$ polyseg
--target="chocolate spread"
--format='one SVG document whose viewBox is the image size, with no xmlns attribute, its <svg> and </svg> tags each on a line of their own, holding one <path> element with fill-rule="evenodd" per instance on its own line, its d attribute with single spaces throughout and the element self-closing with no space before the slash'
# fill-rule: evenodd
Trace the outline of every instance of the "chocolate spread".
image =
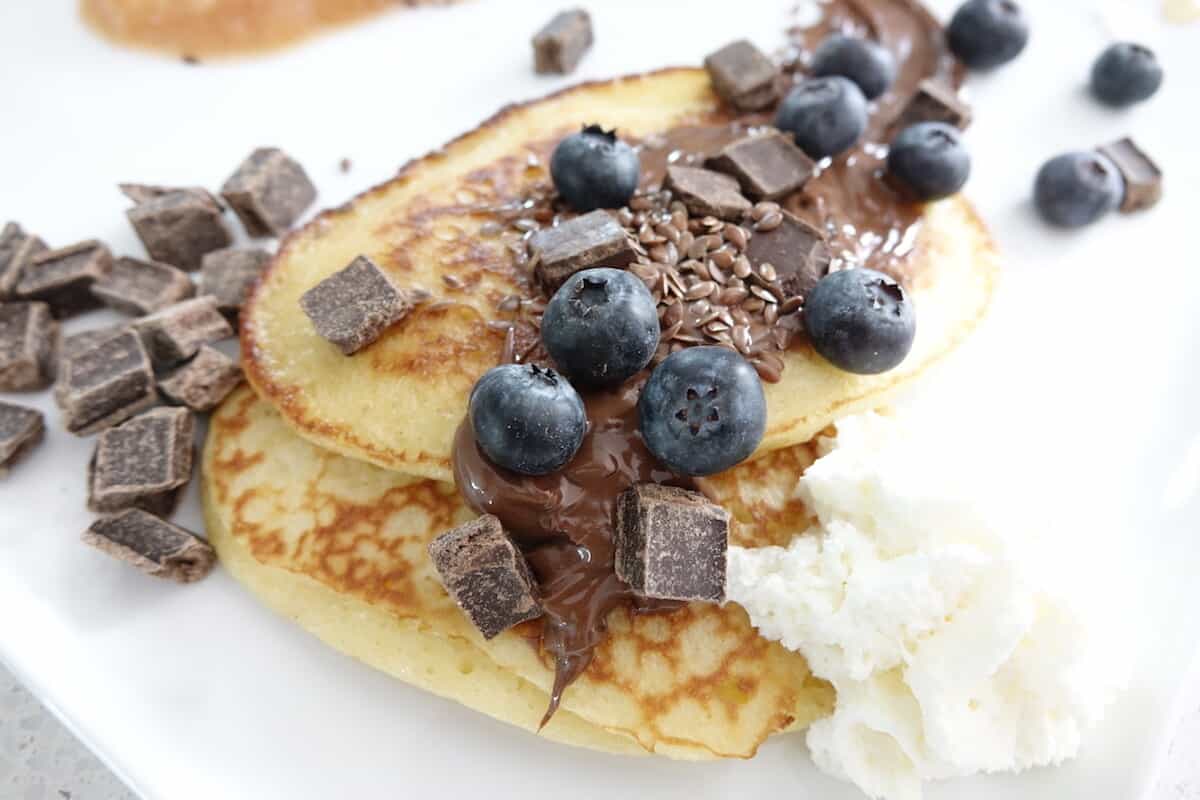
<svg viewBox="0 0 1200 800">
<path fill-rule="evenodd" d="M 545 613 L 541 645 L 555 661 L 556 675 L 547 721 L 558 706 L 564 689 L 588 667 L 594 649 L 605 636 L 608 613 L 622 604 L 638 611 L 669 610 L 679 605 L 637 597 L 614 573 L 613 516 L 617 496 L 634 483 L 651 482 L 694 488 L 695 484 L 662 468 L 645 447 L 638 433 L 636 407 L 643 376 L 615 390 L 584 395 L 590 427 L 579 453 L 566 468 L 555 474 L 530 479 L 494 466 L 479 452 L 468 422 L 457 430 L 453 456 L 456 483 L 467 504 L 477 512 L 495 514 L 524 550 L 539 584 Z M 900 65 L 896 83 L 875 103 L 870 126 L 859 145 L 834 159 L 820 162 L 820 172 L 783 206 L 827 230 L 836 258 L 885 271 L 902 279 L 917 236 L 922 208 L 906 202 L 882 180 L 886 147 L 902 109 L 921 81 L 932 76 L 957 88 L 963 72 L 944 46 L 941 25 L 914 0 L 830 0 L 824 4 L 825 18 L 816 26 L 790 32 L 797 46 L 807 54 L 832 31 L 847 31 L 876 39 L 894 53 Z M 695 163 L 758 126 L 771 123 L 769 115 L 747 115 L 710 124 L 677 128 L 642 144 L 643 187 L 657 188 L 669 163 Z"/>
</svg>

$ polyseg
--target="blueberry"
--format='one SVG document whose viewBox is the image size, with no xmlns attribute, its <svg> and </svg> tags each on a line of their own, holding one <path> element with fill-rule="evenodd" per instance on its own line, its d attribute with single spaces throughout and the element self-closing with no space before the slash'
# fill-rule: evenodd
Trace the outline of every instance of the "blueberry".
<svg viewBox="0 0 1200 800">
<path fill-rule="evenodd" d="M 887 161 L 889 173 L 908 189 L 917 200 L 928 201 L 940 199 L 957 193 L 964 185 L 970 173 L 971 159 L 958 130 L 948 124 L 937 122 L 922 122 L 904 129 L 892 142 Z"/>
<path fill-rule="evenodd" d="M 588 125 L 580 132 L 564 138 L 556 147 L 552 155 L 550 169 L 552 178 L 558 192 L 573 209 L 581 213 L 601 208 L 619 208 L 627 203 L 638 186 L 640 171 L 639 155 L 628 144 L 617 139 L 614 131 L 605 131 L 598 125 Z"/>
<path fill-rule="evenodd" d="M 956 11 L 946 30 L 947 42 L 953 54 L 969 68 L 981 70 L 991 69 L 1007 63 L 1017 57 L 1025 47 L 1029 38 L 1029 24 L 1021 7 L 1013 0 L 968 0 Z"/>
<path fill-rule="evenodd" d="M 823 41 L 814 52 L 811 67 L 812 74 L 819 77 L 830 76 L 842 76 L 856 83 L 867 99 L 875 99 L 884 93 L 891 85 L 896 77 L 897 67 L 894 57 L 888 50 L 875 42 L 842 34 L 834 34 Z"/>
<path fill-rule="evenodd" d="M 916 322 L 913 308 L 902 286 L 885 274 L 866 268 L 851 268 L 827 274 L 819 281 L 806 300 L 803 317 L 807 333 L 815 350 L 836 367 L 851 373 L 869 375 L 886 372 L 901 364 L 912 348 Z"/>
<path fill-rule="evenodd" d="M 555 294 L 545 310 L 542 325 L 542 341 L 554 361 L 576 386 L 591 388 L 618 385 L 646 367 L 659 344 L 660 328 L 655 301 L 642 282 L 628 271 L 605 268 L 583 270 L 571 276 Z"/>
<path fill-rule="evenodd" d="M 1106 104 L 1115 107 L 1124 107 L 1148 99 L 1156 93 L 1163 81 L 1163 70 L 1154 53 L 1146 47 L 1132 43 L 1116 43 L 1107 48 L 1099 57 L 1093 66 L 1091 78 L 1091 88 L 1095 97 Z"/>
<path fill-rule="evenodd" d="M 534 365 L 508 364 L 491 369 L 480 378 L 473 389 L 469 404 L 469 417 L 476 440 L 484 455 L 496 465 L 526 475 L 542 475 L 551 473 L 567 464 L 579 449 L 588 427 L 584 404 L 578 393 L 562 376 Z"/>
<path fill-rule="evenodd" d="M 837 75 L 805 80 L 798 84 L 781 103 L 776 118 L 776 127 L 793 135 L 798 146 L 815 160 L 840 153 L 854 145 L 866 129 L 868 118 L 867 100 L 857 85 L 849 79 Z"/>
<path fill-rule="evenodd" d="M 767 412 L 762 384 L 754 368 L 737 353 L 722 347 L 705 346 L 688 348 L 671 355 L 654 370 L 643 389 L 638 408 L 642 436 L 648 448 L 660 462 L 676 473 L 695 476 L 710 475 L 732 467 L 750 456 L 756 449 L 764 434 Z"/>
<path fill-rule="evenodd" d="M 1120 204 L 1124 194 L 1124 181 L 1115 165 L 1105 157 L 1095 152 L 1076 152 L 1060 155 L 1050 160 L 1039 170 L 1035 183 L 1035 204 L 1042 217 L 1051 224 L 1067 228 L 1078 228 L 1094 222 Z"/>
</svg>

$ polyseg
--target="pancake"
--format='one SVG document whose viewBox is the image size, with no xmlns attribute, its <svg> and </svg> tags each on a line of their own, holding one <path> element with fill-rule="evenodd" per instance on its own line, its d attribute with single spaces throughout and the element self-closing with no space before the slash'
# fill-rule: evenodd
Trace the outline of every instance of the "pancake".
<svg viewBox="0 0 1200 800">
<path fill-rule="evenodd" d="M 682 126 L 728 122 L 703 70 L 680 68 L 572 88 L 541 100 L 508 109 L 439 151 L 409 164 L 398 177 L 362 195 L 344 207 L 328 211 L 286 240 L 243 313 L 242 354 L 249 381 L 298 433 L 325 448 L 393 470 L 443 481 L 451 481 L 451 445 L 474 381 L 500 360 L 505 336 L 492 325 L 503 297 L 528 291 L 524 270 L 505 239 L 480 230 L 495 219 L 494 208 L 522 199 L 547 180 L 545 165 L 553 145 L 582 122 L 599 121 L 637 139 Z M 801 343 L 786 352 L 781 382 L 767 385 L 768 427 L 759 454 L 804 442 L 839 416 L 874 408 L 949 352 L 973 330 L 988 308 L 996 275 L 996 254 L 986 231 L 965 199 L 954 198 L 928 206 L 904 276 L 919 317 L 913 352 L 899 368 L 880 376 L 853 376 L 834 368 Z M 349 358 L 318 336 L 298 305 L 301 294 L 363 253 L 373 259 L 403 286 L 428 289 L 436 301 L 419 308 L 364 351 Z"/>
<path fill-rule="evenodd" d="M 555 672 L 537 650 L 537 621 L 486 642 L 442 589 L 425 550 L 430 539 L 474 515 L 464 507 L 453 485 L 404 476 L 318 448 L 291 432 L 275 409 L 245 387 L 230 397 L 214 415 L 203 458 L 203 497 L 209 537 L 229 571 L 271 607 L 336 648 L 402 680 L 527 730 L 536 730 L 547 704 Z M 804 658 L 758 636 L 740 607 L 693 604 L 669 615 L 632 616 L 622 608 L 609 617 L 611 635 L 597 650 L 590 668 L 565 694 L 561 708 L 542 733 L 553 740 L 613 753 L 651 753 L 682 759 L 750 757 L 769 735 L 802 729 L 832 709 L 832 688 L 811 676 Z M 709 488 L 736 516 L 732 539 L 736 544 L 782 544 L 805 525 L 806 512 L 794 497 L 796 479 L 815 456 L 804 446 L 782 451 L 714 478 Z"/>
</svg>

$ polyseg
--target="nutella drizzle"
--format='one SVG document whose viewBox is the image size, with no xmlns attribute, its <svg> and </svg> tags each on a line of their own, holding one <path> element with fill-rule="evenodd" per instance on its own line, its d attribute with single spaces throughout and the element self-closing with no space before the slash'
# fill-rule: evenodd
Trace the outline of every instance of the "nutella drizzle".
<svg viewBox="0 0 1200 800">
<path fill-rule="evenodd" d="M 545 612 L 540 646 L 554 660 L 556 677 L 544 725 L 558 708 L 564 689 L 582 674 L 606 634 L 608 613 L 623 605 L 637 612 L 669 611 L 682 605 L 639 597 L 614 574 L 613 512 L 618 494 L 636 483 L 654 482 L 702 490 L 702 483 L 680 478 L 659 465 L 640 440 L 636 408 L 644 374 L 617 389 L 584 395 L 590 428 L 578 454 L 566 468 L 549 476 L 525 477 L 494 466 L 479 452 L 468 421 L 458 427 L 453 454 L 455 480 L 465 501 L 475 512 L 495 514 L 522 548 L 537 579 Z M 920 226 L 922 206 L 905 201 L 882 177 L 887 147 L 901 112 L 921 81 L 931 77 L 957 89 L 965 73 L 944 45 L 941 25 L 915 0 L 825 0 L 823 20 L 815 26 L 790 30 L 793 43 L 802 51 L 800 68 L 818 43 L 835 30 L 862 35 L 879 41 L 896 56 L 900 68 L 894 85 L 873 104 L 869 128 L 856 148 L 819 164 L 820 173 L 782 203 L 785 208 L 828 231 L 836 263 L 862 264 L 904 279 Z M 669 163 L 695 163 L 772 119 L 762 113 L 674 129 L 641 145 L 643 188 L 659 187 Z M 515 348 L 513 328 L 506 341 L 506 360 L 512 360 Z"/>
</svg>

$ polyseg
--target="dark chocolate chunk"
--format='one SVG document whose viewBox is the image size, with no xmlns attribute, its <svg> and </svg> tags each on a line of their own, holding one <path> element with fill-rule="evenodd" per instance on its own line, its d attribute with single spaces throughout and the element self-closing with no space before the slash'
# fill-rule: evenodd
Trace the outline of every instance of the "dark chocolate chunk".
<svg viewBox="0 0 1200 800">
<path fill-rule="evenodd" d="M 766 135 L 747 137 L 732 143 L 707 162 L 708 167 L 736 178 L 746 196 L 754 200 L 777 200 L 801 188 L 813 175 L 815 164 L 794 142 L 793 137 L 777 132 L 773 132 Z"/>
<path fill-rule="evenodd" d="M 301 166 L 277 148 L 261 148 L 254 151 L 238 168 L 222 187 L 221 194 L 237 215 L 250 236 L 279 236 L 285 233 L 316 198 L 316 190 Z"/>
<path fill-rule="evenodd" d="M 573 71 L 583 56 L 593 44 L 593 33 L 590 15 L 585 10 L 578 8 L 561 12 L 534 36 L 532 41 L 535 60 L 535 71 L 540 74 L 567 74 Z"/>
<path fill-rule="evenodd" d="M 1098 148 L 1098 152 L 1112 161 L 1124 178 L 1125 190 L 1120 209 L 1121 213 L 1130 213 L 1147 209 L 1157 204 L 1162 196 L 1163 174 L 1158 165 L 1130 138 L 1125 138 L 1116 142 Z"/>
<path fill-rule="evenodd" d="M 171 188 L 121 184 L 121 190 L 137 204 L 127 211 L 127 216 L 151 258 L 188 271 L 198 270 L 204 254 L 229 245 L 232 238 L 222 216 L 223 208 L 208 191 L 197 188 Z"/>
<path fill-rule="evenodd" d="M 93 284 L 108 275 L 112 267 L 112 256 L 107 247 L 98 241 L 90 240 L 64 248 L 42 252 L 25 267 L 14 292 L 18 299 L 43 301 L 48 304 L 56 318 L 65 318 L 100 306 L 100 302 L 91 292 Z"/>
<path fill-rule="evenodd" d="M 109 307 L 117 311 L 135 316 L 152 313 L 172 304 L 191 297 L 194 291 L 194 287 L 189 277 L 183 272 L 165 263 L 124 257 L 115 260 L 108 275 L 96 282 L 92 287 L 93 294 Z"/>
<path fill-rule="evenodd" d="M 174 509 L 182 488 L 189 482 L 192 475 L 195 421 L 191 411 L 181 408 L 155 408 L 100 433 L 89 469 L 88 509 L 104 514 L 136 507 L 160 516 L 169 515 Z"/>
<path fill-rule="evenodd" d="M 59 359 L 62 360 L 73 357 L 80 353 L 114 337 L 129 328 L 128 323 L 120 323 L 101 328 L 85 330 L 62 337 L 59 352 Z"/>
<path fill-rule="evenodd" d="M 216 299 L 210 295 L 180 302 L 133 322 L 131 327 L 142 337 L 154 365 L 160 368 L 170 366 L 191 358 L 203 345 L 233 336 L 233 330 L 224 316 L 219 312 Z"/>
<path fill-rule="evenodd" d="M 250 292 L 271 257 L 267 251 L 261 249 L 241 248 L 227 248 L 207 254 L 203 259 L 198 291 L 199 296 L 210 295 L 216 298 L 219 309 L 229 318 L 236 319 Z"/>
<path fill-rule="evenodd" d="M 168 579 L 181 583 L 189 583 L 202 579 L 211 571 L 216 561 L 215 551 L 207 542 L 190 532 L 139 509 L 130 509 L 114 515 L 99 519 L 81 536 L 84 542 L 120 560 L 128 563 L 149 575 Z"/>
<path fill-rule="evenodd" d="M 933 79 L 926 79 L 919 84 L 917 90 L 902 112 L 896 124 L 898 130 L 920 122 L 942 122 L 964 130 L 969 126 L 972 120 L 972 112 L 970 106 L 959 98 L 958 94 L 952 87 Z"/>
<path fill-rule="evenodd" d="M 582 270 L 600 266 L 622 267 L 634 262 L 636 254 L 626 232 L 611 214 L 603 210 L 596 210 L 563 222 L 556 226 L 534 232 L 529 243 L 531 256 L 537 260 L 535 271 L 538 280 L 550 291 L 556 290 L 568 277 Z"/>
<path fill-rule="evenodd" d="M 365 256 L 358 256 L 350 265 L 328 277 L 307 291 L 301 298 L 301 306 L 320 336 L 335 345 L 346 355 L 352 355 L 376 341 L 387 328 L 404 318 L 413 309 L 413 303 L 405 292 L 394 284 L 375 262 Z"/>
<path fill-rule="evenodd" d="M 46 251 L 47 247 L 40 238 L 25 233 L 16 222 L 8 222 L 0 233 L 0 301 L 11 299 L 24 269 L 35 257 Z"/>
<path fill-rule="evenodd" d="M 756 271 L 761 265 L 769 263 L 774 267 L 785 294 L 785 299 L 793 297 L 805 297 L 828 271 L 832 259 L 823 231 L 784 210 L 782 223 L 774 230 L 754 232 L 744 253 Z"/>
<path fill-rule="evenodd" d="M 0 391 L 27 391 L 43 389 L 53 381 L 55 368 L 55 350 L 58 334 L 58 325 L 53 319 L 49 307 L 43 303 L 0 303 Z"/>
<path fill-rule="evenodd" d="M 43 414 L 35 410 L 12 404 L 0 402 L 0 477 L 43 439 L 45 427 Z"/>
<path fill-rule="evenodd" d="M 625 491 L 618 500 L 616 515 L 616 571 L 619 578 L 629 584 L 637 593 L 649 598 L 724 603 L 726 590 L 726 567 L 730 514 L 698 493 L 655 484 L 640 484 Z"/>
<path fill-rule="evenodd" d="M 487 640 L 520 623 L 540 617 L 543 612 L 537 598 L 533 577 L 522 553 L 503 529 L 498 517 L 486 515 L 442 534 L 430 543 L 429 552 L 444 587 Z"/>
<path fill-rule="evenodd" d="M 208 412 L 217 407 L 243 379 L 241 367 L 220 351 L 204 345 L 193 359 L 160 382 L 159 389 L 170 402 L 186 406 L 196 412 Z"/>
<path fill-rule="evenodd" d="M 132 330 L 126 330 L 89 348 L 63 359 L 59 366 L 59 374 L 54 395 L 63 413 L 65 427 L 73 434 L 90 435 L 117 424 L 153 406 L 157 399 L 152 366 L 148 354 L 140 336 Z"/>
<path fill-rule="evenodd" d="M 716 93 L 727 102 L 740 110 L 751 111 L 764 109 L 777 101 L 781 93 L 780 70 L 770 58 L 747 40 L 738 40 L 724 47 L 707 57 L 704 62 Z"/>
<path fill-rule="evenodd" d="M 741 192 L 738 180 L 722 173 L 697 167 L 669 166 L 664 187 L 672 192 L 678 200 L 682 201 L 691 213 L 698 216 L 710 215 L 727 220 L 740 220 L 744 212 L 748 211 L 752 205 Z"/>
</svg>

